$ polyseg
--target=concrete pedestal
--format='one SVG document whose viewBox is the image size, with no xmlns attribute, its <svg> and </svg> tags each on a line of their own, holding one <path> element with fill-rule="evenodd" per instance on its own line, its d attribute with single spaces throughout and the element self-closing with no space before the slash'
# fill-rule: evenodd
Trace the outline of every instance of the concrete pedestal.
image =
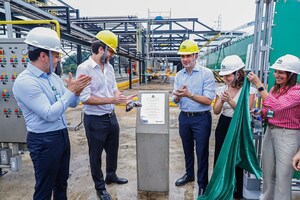
<svg viewBox="0 0 300 200">
<path fill-rule="evenodd" d="M 142 104 L 142 108 L 138 109 L 137 116 L 136 138 L 137 148 L 137 183 L 139 191 L 146 191 L 169 192 L 169 117 L 168 96 L 168 92 L 155 91 L 139 92 L 139 99 Z"/>
</svg>

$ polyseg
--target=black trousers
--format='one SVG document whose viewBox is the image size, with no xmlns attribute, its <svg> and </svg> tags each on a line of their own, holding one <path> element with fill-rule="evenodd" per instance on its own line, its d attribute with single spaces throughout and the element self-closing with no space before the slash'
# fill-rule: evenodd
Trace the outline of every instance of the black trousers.
<svg viewBox="0 0 300 200">
<path fill-rule="evenodd" d="M 215 148 L 214 161 L 214 165 L 215 165 L 219 155 L 226 136 L 232 117 L 228 117 L 221 114 L 221 115 L 218 122 L 215 133 Z M 236 181 L 236 189 L 234 193 L 234 198 L 243 198 L 243 169 L 239 167 L 236 167 L 235 171 Z"/>
<path fill-rule="evenodd" d="M 196 149 L 197 161 L 197 181 L 200 189 L 206 189 L 208 182 L 208 171 L 209 143 L 209 139 L 211 132 L 211 126 L 212 118 L 210 112 L 206 112 L 200 115 L 194 116 L 188 116 L 181 112 L 179 116 L 179 132 L 182 142 L 185 157 L 185 161 L 186 173 L 189 176 L 194 177 L 195 174 L 194 169 L 194 164 L 195 160 L 194 155 L 195 149 Z M 194 148 L 194 147 L 196 143 L 196 148 Z"/>
<path fill-rule="evenodd" d="M 70 143 L 67 129 L 63 129 L 61 130 L 44 133 L 38 133 L 28 132 L 27 140 L 27 144 L 33 164 L 36 182 L 35 186 L 35 190 L 33 198 L 35 200 L 50 200 L 53 192 L 53 200 L 67 200 L 67 180 L 69 176 L 70 149 Z"/>
<path fill-rule="evenodd" d="M 101 191 L 105 189 L 105 183 L 103 173 L 101 168 L 102 164 L 101 156 L 104 149 L 106 153 L 106 177 L 112 178 L 116 176 L 117 164 L 118 153 L 119 143 L 119 125 L 115 114 L 107 114 L 102 116 L 88 115 L 84 114 L 84 123 L 86 135 L 88 141 L 89 151 L 90 165 L 92 177 L 97 191 Z"/>
</svg>

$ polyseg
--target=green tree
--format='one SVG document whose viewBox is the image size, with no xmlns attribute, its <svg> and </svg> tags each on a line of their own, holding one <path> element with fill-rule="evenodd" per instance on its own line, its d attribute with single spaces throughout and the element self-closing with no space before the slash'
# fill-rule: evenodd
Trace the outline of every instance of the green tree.
<svg viewBox="0 0 300 200">
<path fill-rule="evenodd" d="M 61 63 L 61 65 L 63 70 L 63 74 L 68 74 L 70 72 L 74 75 L 75 75 L 77 67 L 77 53 L 73 53 L 73 54 L 66 57 Z M 82 59 L 83 61 L 87 60 L 90 54 L 88 51 L 83 51 L 82 54 Z"/>
<path fill-rule="evenodd" d="M 77 64 L 68 64 L 70 65 L 63 66 L 63 72 L 64 74 L 68 74 L 70 71 L 74 76 L 76 74 L 77 66 Z"/>
</svg>

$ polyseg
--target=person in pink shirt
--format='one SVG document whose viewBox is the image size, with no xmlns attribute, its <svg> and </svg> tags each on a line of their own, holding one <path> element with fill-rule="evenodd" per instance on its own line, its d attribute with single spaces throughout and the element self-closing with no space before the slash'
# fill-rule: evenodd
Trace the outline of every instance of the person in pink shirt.
<svg viewBox="0 0 300 200">
<path fill-rule="evenodd" d="M 274 65 L 270 67 L 274 69 L 275 84 L 271 89 L 269 93 L 264 89 L 263 85 L 259 79 L 254 73 L 250 72 L 247 79 L 258 89 L 263 102 L 262 116 L 267 119 L 268 124 L 263 141 L 262 161 L 263 177 L 263 188 L 260 200 L 291 200 L 291 181 L 294 170 L 292 164 L 292 160 L 300 146 L 300 85 L 297 81 L 297 75 L 300 74 L 300 61 L 298 57 L 288 54 L 277 59 Z"/>
</svg>

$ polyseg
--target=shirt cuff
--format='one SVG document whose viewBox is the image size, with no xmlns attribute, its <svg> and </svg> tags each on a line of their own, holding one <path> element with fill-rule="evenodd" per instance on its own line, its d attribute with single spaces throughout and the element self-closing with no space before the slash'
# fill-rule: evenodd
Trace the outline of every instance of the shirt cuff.
<svg viewBox="0 0 300 200">
<path fill-rule="evenodd" d="M 71 103 L 74 101 L 75 101 L 79 98 L 76 96 L 75 95 L 75 94 L 69 90 L 66 90 L 66 91 L 62 97 L 64 102 L 64 99 L 66 101 L 70 104 Z"/>
<path fill-rule="evenodd" d="M 172 100 L 175 104 L 179 104 L 180 103 L 180 99 L 178 102 L 176 102 L 174 97 L 172 95 Z"/>
<path fill-rule="evenodd" d="M 80 97 L 80 101 L 83 102 L 87 101 L 90 97 L 91 95 L 87 93 L 85 94 L 81 93 Z"/>
</svg>

